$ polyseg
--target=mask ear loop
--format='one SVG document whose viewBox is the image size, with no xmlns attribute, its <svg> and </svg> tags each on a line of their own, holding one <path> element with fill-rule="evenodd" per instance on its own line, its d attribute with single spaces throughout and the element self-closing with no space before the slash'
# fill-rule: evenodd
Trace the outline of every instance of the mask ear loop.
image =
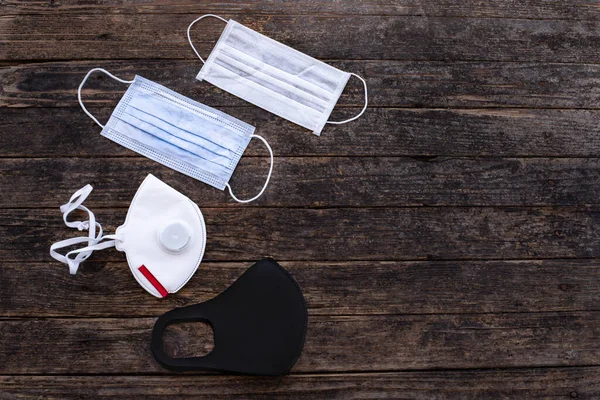
<svg viewBox="0 0 600 400">
<path fill-rule="evenodd" d="M 101 225 L 95 219 L 94 213 L 82 204 L 93 190 L 92 186 L 89 184 L 74 193 L 69 202 L 61 206 L 60 209 L 63 214 L 63 220 L 66 226 L 73 228 L 77 228 L 79 231 L 88 230 L 88 237 L 78 237 L 66 239 L 52 244 L 50 248 L 50 255 L 56 260 L 69 266 L 69 270 L 72 275 L 76 274 L 80 264 L 88 258 L 96 250 L 114 246 L 116 237 L 113 235 L 102 236 L 103 232 Z M 88 213 L 88 221 L 68 221 L 68 214 L 77 209 L 84 211 Z M 88 244 L 86 247 L 72 251 L 63 256 L 56 250 L 86 242 Z M 114 239 L 109 242 L 99 243 L 106 239 Z M 98 228 L 98 234 L 96 234 L 96 228 Z M 74 258 L 70 257 L 75 254 Z"/>
<path fill-rule="evenodd" d="M 217 15 L 211 14 L 207 14 L 200 17 L 195 20 L 188 26 L 187 31 L 187 35 L 188 41 L 194 52 L 197 56 L 202 62 L 203 63 L 205 63 L 205 60 L 201 57 L 196 49 L 193 44 L 190 35 L 190 30 L 193 25 L 197 22 L 207 17 L 211 17 L 219 19 L 226 23 L 228 23 L 228 21 L 221 17 Z"/>
<path fill-rule="evenodd" d="M 364 88 L 365 103 L 363 108 L 359 114 L 353 117 L 343 121 L 326 121 L 327 124 L 344 124 L 352 121 L 357 119 L 366 111 L 368 104 L 368 98 L 367 85 L 364 79 L 362 78 L 358 75 L 354 73 L 349 73 L 352 75 L 356 77 L 362 81 Z"/>
<path fill-rule="evenodd" d="M 264 185 L 259 194 L 252 198 L 251 199 L 243 200 L 238 199 L 233 193 L 231 187 L 228 182 L 226 185 L 232 198 L 236 201 L 240 203 L 248 203 L 253 201 L 259 198 L 264 192 L 268 184 L 271 177 L 274 162 L 274 158 L 272 150 L 270 146 L 266 140 L 262 137 L 258 135 L 253 134 L 252 137 L 260 139 L 264 143 L 268 150 L 270 154 L 270 168 Z"/>
<path fill-rule="evenodd" d="M 115 235 L 106 235 L 98 238 L 94 244 L 86 246 L 86 247 L 70 251 L 65 257 L 69 266 L 71 275 L 74 275 L 78 269 L 81 262 L 85 261 L 95 250 L 100 250 L 116 246 L 117 236 Z M 85 253 L 86 257 L 79 257 Z M 104 243 L 103 241 L 107 239 L 111 239 Z M 75 258 L 71 258 L 72 255 L 76 255 Z M 68 239 L 63 242 L 69 241 Z"/>
<path fill-rule="evenodd" d="M 99 71 L 104 73 L 110 77 L 122 83 L 130 84 L 135 81 L 129 81 L 121 79 L 115 76 L 109 72 L 101 68 L 95 68 L 90 70 L 83 79 L 78 88 L 78 100 L 81 107 L 86 114 L 99 126 L 104 129 L 104 125 L 103 125 L 88 111 L 84 105 L 82 100 L 81 93 L 83 86 L 91 74 L 96 71 Z"/>
</svg>

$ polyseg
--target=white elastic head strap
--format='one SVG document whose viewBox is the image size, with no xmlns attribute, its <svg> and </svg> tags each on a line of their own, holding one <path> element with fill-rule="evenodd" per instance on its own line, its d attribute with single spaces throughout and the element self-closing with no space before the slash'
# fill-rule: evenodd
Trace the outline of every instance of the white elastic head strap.
<svg viewBox="0 0 600 400">
<path fill-rule="evenodd" d="M 189 43 L 192 48 L 194 52 L 203 63 L 205 63 L 205 60 L 201 57 L 196 49 L 193 44 L 190 35 L 190 30 L 193 25 L 197 22 L 207 17 L 211 17 L 219 19 L 226 23 L 228 23 L 228 21 L 221 17 L 217 15 L 211 14 L 207 14 L 198 18 L 191 23 L 188 27 L 187 32 L 187 36 Z"/>
<path fill-rule="evenodd" d="M 110 77 L 120 82 L 129 84 L 135 81 L 129 81 L 121 79 L 115 76 L 109 72 L 101 68 L 95 68 L 90 70 L 83 79 L 78 88 L 78 100 L 81 107 L 86 114 L 102 128 L 105 126 L 102 124 L 87 110 L 82 101 L 81 93 L 83 86 L 91 74 L 96 71 L 99 71 L 104 73 Z"/>
<path fill-rule="evenodd" d="M 84 261 L 96 250 L 100 250 L 112 247 L 114 247 L 116 243 L 117 237 L 116 235 L 105 235 L 107 236 L 99 237 L 94 243 L 82 248 L 70 251 L 65 257 L 69 266 L 71 274 L 75 274 L 79 267 L 79 264 Z M 75 254 L 75 259 L 70 257 Z M 65 242 L 73 239 L 68 239 L 63 242 Z M 105 242 L 103 241 L 107 239 L 111 239 Z M 76 242 L 71 243 L 76 245 Z"/>
<path fill-rule="evenodd" d="M 79 231 L 88 230 L 88 237 L 77 237 L 63 240 L 51 245 L 50 250 L 50 255 L 58 261 L 68 265 L 70 274 L 75 274 L 79 268 L 79 264 L 84 261 L 97 249 L 111 247 L 109 242 L 99 243 L 106 239 L 115 239 L 112 235 L 102 236 L 103 231 L 101 225 L 96 222 L 93 212 L 81 204 L 89 195 L 93 189 L 91 185 L 87 185 L 74 193 L 69 202 L 61 206 L 60 209 L 63 214 L 63 220 L 66 226 L 73 228 L 77 228 Z M 68 221 L 68 215 L 76 209 L 82 210 L 88 213 L 88 221 Z M 71 251 L 64 256 L 56 251 L 66 247 L 87 242 L 87 246 L 81 249 Z M 114 240 L 112 240 L 112 246 L 114 246 Z M 98 232 L 96 235 L 96 228 L 98 228 Z M 73 254 L 76 257 L 72 258 Z"/>
<path fill-rule="evenodd" d="M 259 198 L 264 192 L 268 184 L 273 170 L 274 158 L 272 150 L 270 146 L 266 140 L 262 137 L 258 135 L 252 135 L 252 137 L 260 139 L 264 143 L 268 150 L 270 154 L 270 168 L 264 185 L 262 189 L 259 194 L 252 198 L 251 199 L 243 200 L 238 199 L 233 193 L 231 187 L 228 183 L 226 185 L 232 198 L 236 201 L 240 203 L 248 203 L 253 201 Z"/>
<path fill-rule="evenodd" d="M 100 224 L 96 223 L 94 214 L 87 208 L 81 205 L 87 198 L 93 189 L 93 187 L 89 184 L 74 193 L 67 204 L 61 205 L 60 210 L 63 214 L 63 220 L 66 226 L 73 228 L 76 228 L 80 231 L 86 229 L 90 230 L 90 226 L 93 230 L 96 226 L 102 231 Z M 69 214 L 76 209 L 79 209 L 88 212 L 88 221 L 69 221 L 68 218 Z M 89 236 L 93 238 L 93 235 Z"/>
<path fill-rule="evenodd" d="M 364 88 L 364 95 L 365 99 L 364 102 L 364 106 L 360 113 L 357 115 L 353 117 L 343 121 L 326 121 L 326 123 L 331 124 L 344 124 L 348 122 L 350 122 L 357 119 L 358 118 L 364 113 L 367 108 L 368 104 L 368 98 L 367 85 L 364 79 L 362 78 L 358 75 L 354 73 L 349 73 L 352 75 L 356 77 L 362 81 Z"/>
</svg>

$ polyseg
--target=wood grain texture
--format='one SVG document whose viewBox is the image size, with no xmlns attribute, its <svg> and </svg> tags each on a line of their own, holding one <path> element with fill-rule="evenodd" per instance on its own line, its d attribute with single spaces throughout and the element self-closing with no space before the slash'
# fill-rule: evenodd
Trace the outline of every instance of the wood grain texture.
<svg viewBox="0 0 600 400">
<path fill-rule="evenodd" d="M 391 16 L 286 16 L 282 15 L 264 16 L 232 14 L 231 18 L 278 41 L 319 59 L 351 59 L 476 61 L 600 62 L 596 44 L 600 38 L 600 22 L 589 21 L 421 17 Z M 0 58 L 6 60 L 121 59 L 194 59 L 185 36 L 185 30 L 194 17 L 183 18 L 176 14 L 99 14 L 90 19 L 87 15 L 50 14 L 3 15 L 0 19 L 0 37 L 3 37 Z M 223 23 L 213 21 L 194 30 L 192 37 L 199 52 L 208 55 L 223 28 Z M 29 46 L 21 46 L 25 40 Z"/>
<path fill-rule="evenodd" d="M 499 63 L 488 62 L 356 60 L 336 60 L 329 63 L 343 70 L 360 74 L 368 81 L 370 113 L 372 107 L 402 107 L 425 108 L 455 107 L 466 108 L 501 107 L 553 108 L 585 108 L 598 109 L 600 100 L 600 65 L 588 64 L 515 62 Z M 248 106 L 248 103 L 205 82 L 194 79 L 201 67 L 200 61 L 192 58 L 193 52 L 189 49 L 181 55 L 185 60 L 167 60 L 60 62 L 12 65 L 0 70 L 0 106 L 78 107 L 76 90 L 86 73 L 94 67 L 101 67 L 123 78 L 131 79 L 137 74 L 152 80 L 191 98 L 214 107 Z M 96 73 L 89 78 L 82 94 L 87 107 L 114 106 L 126 89 L 126 85 L 115 81 L 100 73 Z M 339 110 L 345 107 L 363 107 L 363 85 L 356 79 L 350 79 L 331 119 L 339 120 L 357 110 Z M 253 106 L 252 117 L 268 113 Z M 328 126 L 325 133 L 334 127 Z"/>
<path fill-rule="evenodd" d="M 600 262 L 593 260 L 547 260 L 541 261 L 360 262 L 309 262 L 293 261 L 280 263 L 291 273 L 302 289 L 311 315 L 432 314 L 528 312 L 561 311 L 600 311 Z M 126 261 L 105 263 L 89 262 L 82 264 L 76 276 L 69 275 L 67 267 L 57 263 L 3 263 L 0 273 L 3 289 L 0 293 L 0 317 L 154 317 L 177 307 L 195 304 L 211 299 L 223 291 L 253 263 L 249 262 L 223 263 L 203 262 L 190 282 L 178 292 L 158 301 L 147 294 L 133 278 Z"/>
<path fill-rule="evenodd" d="M 274 173 L 265 194 L 249 207 L 375 207 L 434 206 L 537 206 L 557 205 L 564 206 L 598 205 L 600 201 L 600 158 L 582 158 L 551 159 L 543 158 L 459 158 L 437 157 L 420 159 L 397 157 L 276 157 L 274 164 Z M 55 207 L 66 202 L 76 190 L 91 182 L 96 188 L 86 203 L 89 207 L 128 207 L 137 189 L 148 173 L 152 173 L 190 197 L 203 207 L 240 207 L 229 199 L 229 194 L 197 181 L 146 158 L 124 158 L 4 159 L 0 163 L 0 188 L 5 189 L 0 197 L 0 207 L 17 208 Z M 238 196 L 251 197 L 262 187 L 268 170 L 268 161 L 265 156 L 242 159 L 230 182 Z"/>
<path fill-rule="evenodd" d="M 600 5 L 599 1 L 515 0 L 282 1 L 134 0 L 0 0 L 0 394 L 0 398 L 240 398 L 322 399 L 407 398 L 427 399 L 506 398 L 600 398 L 600 260 L 600 77 Z M 100 136 L 98 127 L 83 114 L 76 101 L 76 89 L 86 71 L 99 66 L 127 79 L 139 74 L 254 125 L 270 142 L 276 154 L 274 177 L 263 198 L 247 206 L 235 204 L 229 195 L 149 161 Z M 157 317 L 172 308 L 203 302 L 219 294 L 261 256 L 273 256 L 290 271 L 303 290 L 310 310 L 307 345 L 290 377 L 266 378 L 206 374 L 176 375 L 156 365 L 149 349 L 151 329 Z M 201 66 L 184 37 L 188 23 L 205 12 L 223 15 L 343 70 L 360 74 L 369 84 L 369 108 L 363 117 L 347 125 L 328 126 L 320 137 L 194 78 Z M 196 274 L 180 292 L 158 302 L 133 280 L 123 254 L 113 249 L 96 253 L 74 276 L 48 255 L 50 243 L 82 233 L 64 227 L 58 207 L 87 182 L 96 187 L 87 202 L 109 234 L 122 223 L 135 191 L 146 174 L 153 173 L 198 203 L 207 222 L 207 254 Z M 166 351 L 177 356 L 206 354 L 213 345 L 211 328 L 201 323 L 170 326 L 165 337 Z M 264 147 L 252 141 L 230 183 L 240 197 L 252 196 L 262 184 L 267 167 Z M 94 74 L 83 91 L 86 104 L 101 121 L 107 119 L 126 87 Z M 352 78 L 331 117 L 337 121 L 351 116 L 362 107 L 362 86 Z M 208 20 L 193 26 L 192 37 L 202 55 L 208 55 L 224 26 L 220 21 Z"/>
<path fill-rule="evenodd" d="M 277 157 L 324 156 L 395 156 L 524 157 L 597 157 L 600 153 L 600 111 L 574 110 L 471 109 L 464 110 L 378 109 L 369 109 L 363 117 L 349 124 L 328 126 L 319 138 L 306 130 L 269 113 L 251 107 L 235 108 L 228 107 L 221 110 L 257 126 L 257 133 L 267 137 Z M 0 108 L 0 157 L 100 157 L 133 156 L 134 153 L 100 135 L 98 126 L 78 108 L 46 108 L 16 109 Z M 262 145 L 251 142 L 241 161 L 242 166 L 248 157 L 264 157 L 266 153 Z M 113 109 L 96 108 L 92 110 L 101 121 L 107 120 Z M 275 170 L 274 178 L 281 174 Z M 78 168 L 69 172 L 75 173 Z"/>
<path fill-rule="evenodd" d="M 120 1 L 110 0 L 96 1 L 90 4 L 71 0 L 54 1 L 4 0 L 3 4 L 5 14 L 57 13 L 66 14 L 114 14 L 165 13 L 196 15 L 208 13 L 226 14 L 235 13 L 270 14 L 301 14 L 384 15 L 431 16 L 457 17 L 512 18 L 595 20 L 600 19 L 600 11 L 598 5 L 593 2 L 582 0 L 574 0 L 567 3 L 555 0 L 540 1 L 536 0 L 515 1 L 497 0 L 482 2 L 475 0 L 440 0 L 423 2 L 416 0 L 376 1 L 366 2 L 361 0 L 327 1 L 308 0 L 292 1 L 268 0 L 246 0 L 223 2 L 216 2 L 208 0 L 180 0 L 175 3 L 166 3 L 160 0 L 143 1 L 135 0 Z"/>
<path fill-rule="evenodd" d="M 184 399 L 201 399 L 220 400 L 233 398 L 264 399 L 266 395 L 282 400 L 305 399 L 330 399 L 339 400 L 372 398 L 383 399 L 409 398 L 413 399 L 526 398 L 550 399 L 564 398 L 592 399 L 600 396 L 600 371 L 598 367 L 569 367 L 571 368 L 486 370 L 335 374 L 312 374 L 281 377 L 207 376 L 47 376 L 0 376 L 0 398 L 41 398 L 53 400 L 89 398 L 108 399 L 119 397 L 130 399 L 163 399 L 168 396 Z"/>
<path fill-rule="evenodd" d="M 316 209 L 238 208 L 203 208 L 208 238 L 204 261 L 255 261 L 262 256 L 271 256 L 279 261 L 298 260 L 310 261 L 405 260 L 509 259 L 574 258 L 600 257 L 599 225 L 600 211 L 597 207 L 509 208 L 476 207 L 440 208 L 421 207 L 407 208 L 348 208 Z M 0 209 L 0 261 L 37 262 L 54 262 L 57 267 L 64 267 L 51 260 L 48 254 L 50 244 L 66 238 L 78 236 L 79 232 L 65 227 L 57 206 L 56 210 L 40 209 Z M 96 218 L 103 226 L 105 232 L 112 232 L 124 221 L 127 209 L 96 209 Z M 105 250 L 94 254 L 90 260 L 103 261 L 123 261 L 124 255 L 114 250 Z"/>
<path fill-rule="evenodd" d="M 366 316 L 357 315 L 341 316 L 310 316 L 305 347 L 292 372 L 363 372 L 366 365 L 372 371 L 384 371 L 446 368 L 451 369 L 595 365 L 600 364 L 600 350 L 597 345 L 597 338 L 600 333 L 600 312 L 580 312 L 576 313 L 525 313 L 482 315 Z M 0 321 L 0 333 L 6 346 L 0 347 L 0 374 L 86 374 L 110 372 L 114 374 L 139 373 L 167 373 L 153 360 L 149 346 L 151 330 L 156 318 L 100 319 L 55 319 L 17 319 Z M 165 346 L 177 346 L 180 354 L 188 355 L 186 347 L 196 348 L 206 331 L 203 324 L 198 324 L 201 334 L 188 329 L 175 336 L 179 342 L 171 344 L 166 341 Z"/>
</svg>

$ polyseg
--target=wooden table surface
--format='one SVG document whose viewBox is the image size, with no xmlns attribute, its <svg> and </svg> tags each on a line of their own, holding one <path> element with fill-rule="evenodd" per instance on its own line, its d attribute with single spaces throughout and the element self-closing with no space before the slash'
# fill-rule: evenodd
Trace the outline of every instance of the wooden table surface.
<svg viewBox="0 0 600 400">
<path fill-rule="evenodd" d="M 144 0 L 50 1 L 0 0 L 0 399 L 27 398 L 274 398 L 281 399 L 424 398 L 600 398 L 600 0 L 504 0 L 274 1 Z M 127 80 L 138 74 L 250 123 L 270 142 L 276 155 L 273 178 L 262 199 L 247 205 L 236 204 L 227 194 L 157 164 L 105 139 L 77 104 L 76 89 L 87 70 L 100 66 Z M 289 376 L 270 378 L 209 374 L 175 374 L 161 368 L 150 355 L 150 331 L 157 317 L 170 309 L 209 300 L 230 285 L 247 267 L 263 256 L 272 256 L 290 271 L 303 289 L 310 313 L 305 350 Z M 231 18 L 340 69 L 360 74 L 369 82 L 369 109 L 357 122 L 326 127 L 320 137 L 194 78 L 201 66 L 184 36 L 189 22 L 207 12 Z M 178 293 L 159 301 L 142 290 L 131 275 L 123 254 L 113 250 L 99 252 L 74 275 L 48 255 L 50 243 L 78 234 L 64 226 L 58 207 L 88 182 L 95 187 L 87 202 L 109 234 L 122 223 L 135 191 L 149 172 L 196 201 L 206 218 L 208 240 L 204 260 L 192 280 Z M 252 196 L 262 183 L 268 168 L 265 147 L 252 141 L 231 181 L 239 196 Z M 212 333 L 204 324 L 173 326 L 165 344 L 176 355 L 204 354 L 210 350 Z M 125 90 L 125 86 L 96 73 L 83 94 L 89 109 L 104 122 Z M 205 20 L 194 27 L 192 37 L 200 53 L 207 56 L 224 26 L 219 20 Z M 353 78 L 331 117 L 338 120 L 355 114 L 362 105 L 362 86 Z"/>
</svg>

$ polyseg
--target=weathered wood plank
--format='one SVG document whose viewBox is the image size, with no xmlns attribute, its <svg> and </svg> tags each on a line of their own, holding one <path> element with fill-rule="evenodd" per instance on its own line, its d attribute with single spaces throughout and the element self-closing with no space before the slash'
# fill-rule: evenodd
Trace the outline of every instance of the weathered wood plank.
<svg viewBox="0 0 600 400">
<path fill-rule="evenodd" d="M 369 106 L 374 107 L 412 107 L 417 108 L 464 107 L 590 108 L 597 109 L 600 102 L 600 65 L 582 64 L 464 62 L 378 61 L 333 61 L 332 65 L 344 70 L 358 73 L 367 80 L 369 89 Z M 138 62 L 124 61 L 71 62 L 38 63 L 8 66 L 0 70 L 0 106 L 78 107 L 76 91 L 87 71 L 95 67 L 102 67 L 121 77 L 129 79 L 138 74 L 211 106 L 249 106 L 246 102 L 205 82 L 199 82 L 194 78 L 201 66 L 199 60 L 142 60 Z M 86 106 L 114 106 L 126 90 L 126 86 L 98 72 L 88 79 L 83 95 Z M 363 85 L 356 79 L 351 78 L 332 116 L 332 120 L 341 120 L 342 116 L 356 113 L 356 110 L 338 110 L 344 107 L 357 107 L 363 105 Z M 268 113 L 254 107 L 256 115 Z"/>
<path fill-rule="evenodd" d="M 311 315 L 390 314 L 440 314 L 563 311 L 594 311 L 600 309 L 600 261 L 583 261 L 549 260 L 545 261 L 465 261 L 439 262 L 282 262 L 302 288 Z M 223 291 L 253 263 L 248 262 L 226 263 L 203 262 L 195 275 L 182 290 L 158 302 L 149 296 L 132 277 L 125 261 L 114 263 L 89 262 L 82 265 L 76 276 L 69 275 L 66 267 L 53 262 L 45 263 L 4 263 L 0 269 L 0 280 L 3 288 L 0 292 L 0 317 L 152 317 L 163 314 L 173 308 L 202 302 L 214 297 Z"/>
<path fill-rule="evenodd" d="M 389 371 L 443 368 L 493 368 L 594 365 L 600 363 L 600 351 L 597 345 L 597 338 L 600 333 L 600 312 L 580 312 L 576 313 L 526 313 L 490 315 L 360 316 L 310 316 L 305 348 L 293 372 L 352 372 L 384 370 Z M 166 372 L 154 362 L 149 348 L 150 334 L 155 318 L 112 319 L 79 319 L 21 319 L 0 321 L 0 333 L 3 340 L 0 346 L 0 374 L 81 374 L 110 372 L 114 374 Z M 178 343 L 166 341 L 165 346 L 177 347 L 181 354 L 190 355 L 186 349 L 196 348 L 206 335 L 204 324 L 196 324 L 200 334 L 189 327 L 176 336 Z"/>
<path fill-rule="evenodd" d="M 267 137 L 277 156 L 469 156 L 520 157 L 525 156 L 548 157 L 597 157 L 600 153 L 600 111 L 572 110 L 525 110 L 513 109 L 495 110 L 489 109 L 463 110 L 375 109 L 370 109 L 359 119 L 348 124 L 328 126 L 319 138 L 305 130 L 269 113 L 263 113 L 252 107 L 238 108 L 222 108 L 222 110 L 257 126 L 257 133 Z M 132 156 L 134 153 L 101 136 L 98 127 L 78 108 L 46 108 L 14 109 L 0 108 L 0 157 L 83 157 Z M 264 146 L 251 142 L 242 159 L 252 156 L 265 157 Z M 113 110 L 108 108 L 92 109 L 101 121 L 106 120 Z M 280 173 L 276 169 L 274 178 Z"/>
<path fill-rule="evenodd" d="M 363 260 L 421 260 L 498 259 L 583 258 L 600 257 L 600 210 L 596 207 L 570 208 L 448 208 L 444 207 L 303 209 L 289 208 L 205 208 L 200 204 L 206 222 L 208 239 L 204 261 L 244 261 L 256 260 L 263 256 L 271 256 L 278 260 L 352 261 Z M 0 209 L 0 260 L 30 263 L 50 260 L 48 253 L 50 244 L 63 238 L 78 236 L 79 232 L 64 227 L 58 207 L 54 210 L 42 209 Z M 96 209 L 96 217 L 108 234 L 124 221 L 127 209 Z M 124 261 L 124 256 L 114 250 L 106 250 L 93 255 L 92 261 Z"/>
<path fill-rule="evenodd" d="M 276 14 L 318 14 L 367 15 L 371 14 L 384 15 L 434 16 L 455 17 L 520 18 L 547 19 L 588 19 L 597 20 L 600 16 L 600 7 L 593 2 L 582 0 L 574 0 L 567 2 L 530 0 L 518 1 L 495 0 L 483 2 L 475 0 L 440 0 L 424 2 L 415 0 L 404 0 L 367 2 L 360 0 L 328 1 L 303 0 L 289 1 L 269 0 L 265 1 L 251 0 L 216 2 L 208 0 L 181 0 L 171 5 L 159 0 L 145 1 L 122 1 L 108 0 L 96 1 L 91 4 L 70 0 L 56 1 L 4 0 L 3 5 L 5 15 L 12 14 L 28 14 L 32 13 L 111 14 L 167 13 L 192 14 L 219 13 L 226 17 L 231 13 Z"/>
<path fill-rule="evenodd" d="M 246 399 L 264 399 L 266 393 L 279 399 L 363 399 L 367 398 L 388 399 L 409 398 L 413 399 L 500 398 L 534 398 L 541 399 L 568 398 L 591 399 L 600 396 L 600 369 L 596 367 L 568 367 L 570 368 L 484 370 L 375 373 L 294 375 L 274 378 L 266 377 L 180 375 L 174 376 L 0 376 L 0 394 L 11 398 L 78 399 L 84 398 L 107 399 L 118 397 L 130 399 L 163 399 L 167 396 L 175 396 L 179 399 L 199 399 L 222 400 L 242 397 Z"/>
<path fill-rule="evenodd" d="M 570 62 L 599 62 L 600 21 L 535 20 L 390 16 L 251 16 L 239 14 L 230 16 L 248 26 L 312 56 L 323 59 L 461 60 Z M 185 37 L 185 30 L 194 17 L 184 18 L 177 14 L 99 14 L 90 19 L 87 15 L 52 14 L 7 15 L 0 18 L 1 60 L 112 59 L 135 59 L 146 58 L 193 59 L 193 54 Z M 224 25 L 216 21 L 194 29 L 193 38 L 201 54 L 209 54 Z"/>
<path fill-rule="evenodd" d="M 536 158 L 450 158 L 444 157 L 419 159 L 395 157 L 279 157 L 275 161 L 274 172 L 264 197 L 250 206 L 289 207 L 336 207 L 415 206 L 493 206 L 598 205 L 600 201 L 600 158 L 564 158 L 558 159 Z M 0 163 L 0 187 L 11 188 L 0 193 L 0 207 L 19 208 L 55 207 L 69 200 L 74 191 L 91 181 L 97 188 L 87 203 L 91 207 L 128 207 L 138 187 L 149 172 L 155 174 L 205 207 L 240 206 L 230 201 L 228 192 L 215 189 L 143 157 L 121 158 L 3 159 Z M 230 183 L 238 196 L 250 197 L 262 187 L 268 170 L 268 156 L 242 159 Z"/>
</svg>

